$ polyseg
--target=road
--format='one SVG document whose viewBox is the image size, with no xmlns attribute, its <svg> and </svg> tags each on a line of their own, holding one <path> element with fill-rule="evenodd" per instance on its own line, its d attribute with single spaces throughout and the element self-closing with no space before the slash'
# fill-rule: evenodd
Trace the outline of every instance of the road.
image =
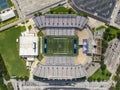
<svg viewBox="0 0 120 90">
<path fill-rule="evenodd" d="M 35 80 L 24 82 L 26 81 L 21 81 L 11 80 L 15 90 L 18 90 L 19 87 L 19 90 L 34 90 L 32 89 L 37 90 L 45 90 L 45 88 L 58 88 L 63 90 L 65 90 L 61 88 L 81 88 L 92 90 L 108 90 L 110 87 L 112 83 L 110 82 L 112 81 L 110 81 L 104 82 L 106 81 L 100 82 L 89 82 L 87 81 L 83 82 L 79 82 L 75 83 L 72 85 L 63 85 L 65 86 L 59 85 L 49 85 L 49 83 L 39 82 L 41 81 L 37 82 L 39 81 L 33 81 Z M 53 90 L 57 90 L 59 89 L 55 89 Z M 66 89 L 68 90 L 70 89 Z"/>
<path fill-rule="evenodd" d="M 120 0 L 118 0 L 116 6 L 113 11 L 111 18 L 112 16 L 112 18 L 110 22 L 110 25 L 114 26 L 118 28 L 120 28 L 120 25 L 117 25 L 115 22 L 116 17 L 118 12 L 120 8 Z"/>
</svg>

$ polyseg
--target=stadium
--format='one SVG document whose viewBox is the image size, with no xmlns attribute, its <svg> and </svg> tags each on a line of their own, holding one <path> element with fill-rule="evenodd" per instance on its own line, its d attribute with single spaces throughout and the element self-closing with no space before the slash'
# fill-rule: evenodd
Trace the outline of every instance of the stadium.
<svg viewBox="0 0 120 90">
<path fill-rule="evenodd" d="M 70 14 L 63 15 L 63 14 L 56 15 L 56 14 L 48 14 L 44 15 L 38 16 L 33 19 L 37 28 L 42 31 L 44 32 L 44 36 L 42 38 L 42 54 L 44 54 L 44 58 L 41 61 L 33 71 L 33 75 L 36 77 L 52 80 L 70 80 L 82 78 L 86 78 L 88 74 L 86 68 L 83 66 L 89 61 L 87 53 L 93 53 L 90 51 L 92 51 L 90 47 L 91 47 L 91 42 L 92 38 L 89 34 L 87 30 L 86 25 L 88 20 L 86 17 Z"/>
<path fill-rule="evenodd" d="M 87 0 L 71 0 L 70 5 L 71 3 L 71 5 L 76 11 L 81 12 L 87 13 L 88 15 L 94 18 L 104 22 L 106 23 L 110 22 L 112 13 L 117 1 L 119 0 L 89 0 L 91 1 Z"/>
</svg>

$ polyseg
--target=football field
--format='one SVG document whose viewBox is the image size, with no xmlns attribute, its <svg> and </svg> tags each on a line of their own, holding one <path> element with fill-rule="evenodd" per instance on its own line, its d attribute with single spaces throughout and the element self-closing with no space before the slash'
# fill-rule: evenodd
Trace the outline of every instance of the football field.
<svg viewBox="0 0 120 90">
<path fill-rule="evenodd" d="M 44 53 L 47 55 L 72 55 L 76 54 L 77 49 L 76 45 L 77 47 L 77 37 L 72 37 L 74 36 L 68 37 L 54 37 L 48 36 L 50 37 L 45 37 L 44 40 L 44 46 L 43 44 L 44 48 Z"/>
</svg>

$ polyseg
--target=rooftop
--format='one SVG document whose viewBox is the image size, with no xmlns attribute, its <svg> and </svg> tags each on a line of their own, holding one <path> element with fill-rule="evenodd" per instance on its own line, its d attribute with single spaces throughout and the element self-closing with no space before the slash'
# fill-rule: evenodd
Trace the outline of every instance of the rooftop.
<svg viewBox="0 0 120 90">
<path fill-rule="evenodd" d="M 4 13 L 0 14 L 0 22 L 3 21 L 7 20 L 16 16 L 14 12 L 14 10 L 9 10 L 11 11 L 7 11 Z"/>
<path fill-rule="evenodd" d="M 22 57 L 29 56 L 37 56 L 38 54 L 38 40 L 39 40 L 37 36 L 21 36 L 20 39 L 20 51 L 19 52 L 20 56 L 24 56 Z"/>
</svg>

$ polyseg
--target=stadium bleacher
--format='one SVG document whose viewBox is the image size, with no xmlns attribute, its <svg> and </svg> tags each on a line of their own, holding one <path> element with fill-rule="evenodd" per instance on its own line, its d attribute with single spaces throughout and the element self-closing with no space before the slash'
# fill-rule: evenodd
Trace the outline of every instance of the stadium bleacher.
<svg viewBox="0 0 120 90">
<path fill-rule="evenodd" d="M 58 66 L 63 65 L 74 65 L 74 60 L 75 58 L 74 57 L 62 56 L 63 57 L 59 56 L 48 56 L 50 57 L 46 57 L 46 65 L 60 65 Z"/>
<path fill-rule="evenodd" d="M 46 35 L 53 36 L 74 36 L 75 35 L 74 31 L 76 30 L 73 28 L 46 28 Z"/>
<path fill-rule="evenodd" d="M 44 65 L 40 64 L 34 69 L 33 74 L 38 77 L 52 79 L 56 79 L 60 80 L 65 79 L 72 79 L 86 77 L 87 75 L 87 73 L 85 69 L 82 65 L 78 65 L 64 66 L 60 66 L 54 65 L 56 66 L 52 65 L 54 66 L 50 65 Z"/>
<path fill-rule="evenodd" d="M 76 28 L 83 29 L 87 22 L 87 18 L 85 17 L 74 15 L 66 14 L 68 15 L 61 15 L 63 14 L 59 15 L 53 14 L 52 15 L 48 14 L 46 15 L 38 16 L 34 18 L 34 21 L 36 25 L 39 29 L 46 28 L 50 27 L 48 28 L 53 27 L 51 28 L 57 27 L 62 28 L 60 27 L 64 28 L 62 27 L 71 28 Z"/>
</svg>

